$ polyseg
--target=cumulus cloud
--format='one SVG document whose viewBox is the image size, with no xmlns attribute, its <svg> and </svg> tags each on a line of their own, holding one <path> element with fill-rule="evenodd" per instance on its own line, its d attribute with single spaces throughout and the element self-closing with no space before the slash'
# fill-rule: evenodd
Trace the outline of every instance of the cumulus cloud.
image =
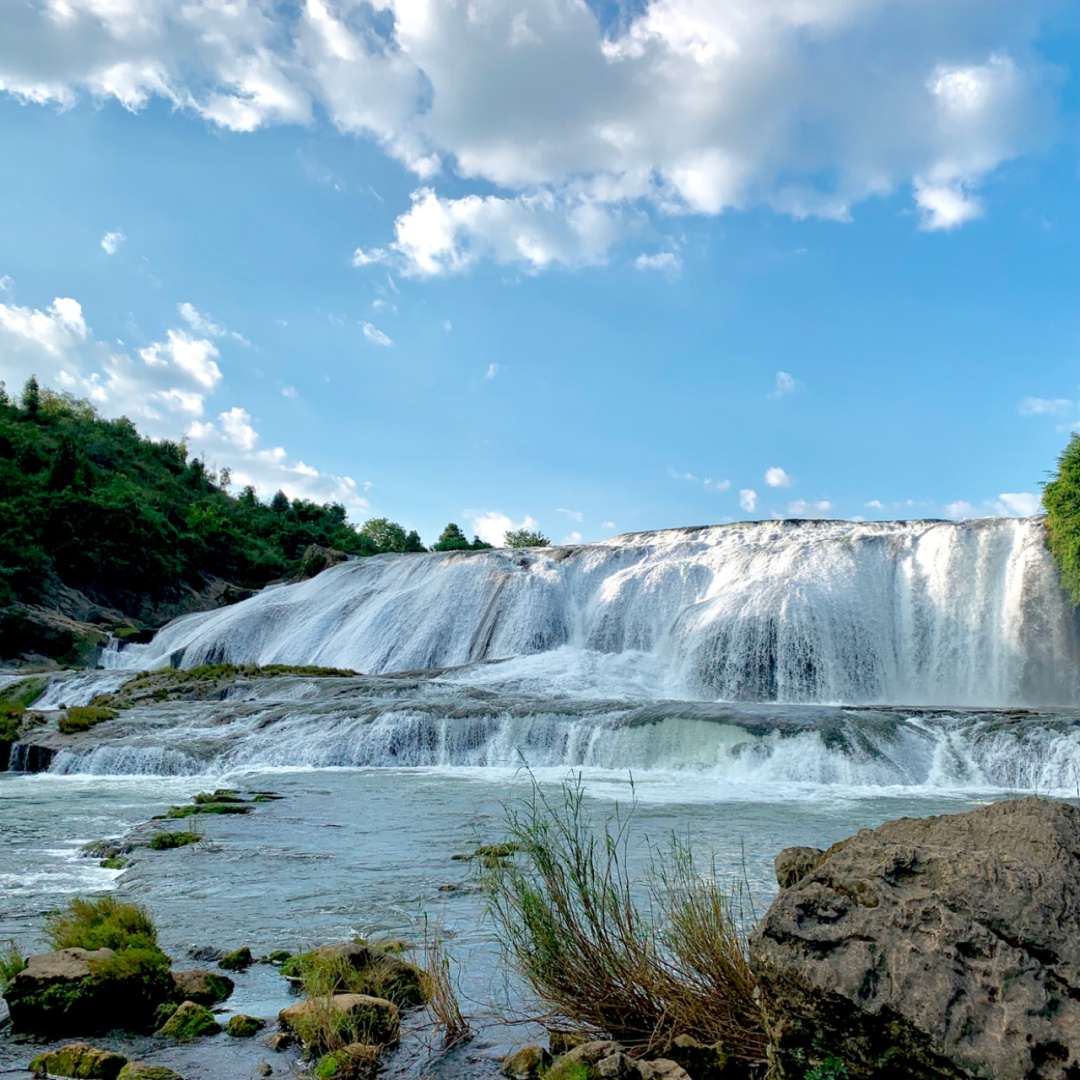
<svg viewBox="0 0 1080 1080">
<path fill-rule="evenodd" d="M 362 325 L 363 334 L 366 339 L 376 345 L 385 347 L 393 345 L 393 343 L 389 336 L 369 322 L 363 322 Z"/>
<path fill-rule="evenodd" d="M 739 504 L 741 509 L 747 513 L 751 513 L 755 512 L 757 504 L 757 493 L 752 489 L 741 489 L 739 493 Z"/>
<path fill-rule="evenodd" d="M 580 524 L 583 520 L 583 512 L 579 511 L 574 511 L 564 508 L 558 508 L 556 512 L 567 515 L 571 519 Z"/>
<path fill-rule="evenodd" d="M 885 506 L 880 500 L 874 499 L 865 504 L 866 508 L 878 510 L 884 510 Z"/>
<path fill-rule="evenodd" d="M 957 500 L 945 506 L 946 515 L 954 519 L 969 518 L 977 516 L 977 511 L 975 507 L 967 501 L 961 500 Z"/>
<path fill-rule="evenodd" d="M 127 239 L 123 232 L 116 231 L 108 232 L 101 238 L 100 245 L 105 252 L 109 255 L 114 255 L 121 245 Z"/>
<path fill-rule="evenodd" d="M 483 376 L 485 380 L 490 380 L 494 379 L 500 370 L 500 364 L 493 362 L 488 365 Z"/>
<path fill-rule="evenodd" d="M 507 515 L 497 512 L 487 512 L 476 514 L 470 512 L 466 515 L 473 521 L 474 532 L 482 540 L 496 547 L 504 546 L 505 536 L 508 531 L 520 529 L 537 530 L 539 525 L 535 519 L 527 514 L 523 520 L 515 522 Z"/>
<path fill-rule="evenodd" d="M 1021 415 L 1029 416 L 1034 415 L 1063 415 L 1073 410 L 1075 404 L 1069 399 L 1049 399 L 1033 397 L 1025 397 L 1019 405 L 1019 411 Z"/>
<path fill-rule="evenodd" d="M 787 517 L 804 518 L 821 518 L 827 516 L 833 508 L 833 504 L 828 501 L 809 502 L 804 500 L 796 500 L 788 504 L 787 511 Z"/>
<path fill-rule="evenodd" d="M 611 521 L 606 521 L 601 524 L 601 528 L 604 530 L 613 530 L 616 528 L 616 524 Z"/>
<path fill-rule="evenodd" d="M 248 0 L 29 0 L 0 6 L 0 90 L 24 102 L 68 107 L 82 96 L 140 111 L 153 97 L 228 131 L 244 132 L 275 124 L 308 124 L 323 114 L 341 131 L 372 139 L 419 178 L 415 202 L 398 220 L 393 238 L 353 256 L 360 266 L 391 259 L 418 277 L 459 272 L 485 257 L 531 269 L 597 264 L 632 229 L 637 208 L 661 215 L 714 214 L 762 205 L 792 216 L 847 220 L 858 202 L 903 188 L 910 191 L 924 229 L 953 229 L 986 211 L 976 191 L 995 167 L 1037 145 L 1054 120 L 1053 69 L 1037 50 L 1045 21 L 1057 8 L 1052 0 L 938 3 L 930 18 L 925 0 L 646 0 L 630 5 L 598 5 L 575 0 L 483 0 L 470 4 L 383 0 L 311 0 L 291 6 Z M 456 173 L 454 198 L 436 193 L 440 176 Z"/>
<path fill-rule="evenodd" d="M 764 478 L 767 485 L 771 487 L 788 487 L 792 485 L 793 479 L 783 468 L 777 467 L 771 467 L 766 470 Z"/>
<path fill-rule="evenodd" d="M 126 415 L 138 424 L 142 432 L 158 438 L 188 439 L 193 452 L 231 467 L 235 483 L 254 485 L 265 495 L 282 488 L 290 497 L 342 501 L 354 512 L 368 508 L 353 479 L 324 474 L 300 461 L 292 462 L 283 448 L 262 449 L 250 413 L 237 405 L 220 412 L 215 422 L 202 420 L 209 402 L 224 386 L 218 346 L 209 339 L 175 327 L 167 329 L 163 340 L 153 342 L 132 355 L 95 338 L 78 300 L 58 296 L 45 309 L 0 302 L 0 378 L 17 389 L 33 373 L 43 385 L 87 398 L 106 416 Z"/>
<path fill-rule="evenodd" d="M 1041 499 L 1034 493 L 1003 493 L 998 496 L 998 504 L 1003 516 L 1010 516 L 1029 517 L 1042 512 Z"/>
</svg>

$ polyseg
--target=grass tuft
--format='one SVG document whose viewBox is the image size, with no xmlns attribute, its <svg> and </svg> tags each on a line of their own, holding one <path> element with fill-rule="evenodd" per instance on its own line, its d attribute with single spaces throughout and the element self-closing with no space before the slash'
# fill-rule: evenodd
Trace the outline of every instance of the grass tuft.
<svg viewBox="0 0 1080 1080">
<path fill-rule="evenodd" d="M 621 811 L 598 828 L 586 812 L 581 777 L 562 786 L 561 797 L 552 802 L 533 780 L 531 799 L 507 808 L 507 840 L 519 854 L 489 867 L 485 879 L 488 908 L 513 968 L 525 979 L 550 1020 L 643 1050 L 662 1051 L 677 1035 L 687 1035 L 705 1044 L 722 1043 L 728 1055 L 759 1068 L 766 1066 L 768 1041 L 765 1022 L 746 957 L 744 938 L 733 915 L 733 898 L 722 890 L 713 874 L 699 874 L 688 846 L 674 842 L 668 852 L 654 852 L 645 892 L 649 904 L 639 905 L 626 865 L 632 816 Z"/>
<path fill-rule="evenodd" d="M 7 948 L 0 955 L 0 995 L 6 994 L 8 988 L 18 973 L 24 969 L 26 965 L 24 957 L 13 942 L 9 942 Z"/>
<path fill-rule="evenodd" d="M 61 734 L 74 734 L 86 731 L 100 723 L 116 718 L 118 714 L 115 710 L 107 708 L 94 706 L 71 707 L 59 717 L 57 724 L 58 729 Z"/>
<path fill-rule="evenodd" d="M 204 840 L 203 834 L 189 831 L 167 831 L 154 834 L 149 841 L 149 846 L 152 850 L 161 851 L 171 850 L 198 843 Z"/>
<path fill-rule="evenodd" d="M 451 975 L 451 960 L 447 953 L 440 926 L 427 926 L 423 946 L 425 994 L 428 1011 L 438 1029 L 442 1031 L 444 1049 L 450 1049 L 471 1040 L 474 1034 L 461 1010 L 455 983 Z"/>
<path fill-rule="evenodd" d="M 64 909 L 49 916 L 46 921 L 45 937 L 55 950 L 76 947 L 93 950 L 105 947 L 118 951 L 129 949 L 157 949 L 157 931 L 147 912 L 139 905 L 107 896 L 94 900 L 72 899 Z"/>
</svg>

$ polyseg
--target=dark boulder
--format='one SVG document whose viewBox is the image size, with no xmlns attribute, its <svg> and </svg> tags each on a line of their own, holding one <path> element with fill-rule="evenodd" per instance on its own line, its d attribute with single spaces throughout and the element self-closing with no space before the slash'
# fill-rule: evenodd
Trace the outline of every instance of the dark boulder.
<svg viewBox="0 0 1080 1080">
<path fill-rule="evenodd" d="M 893 821 L 815 854 L 811 848 L 782 853 L 776 862 L 782 890 L 750 940 L 750 960 L 774 1019 L 780 1059 L 794 1073 L 831 1057 L 842 1060 L 851 1076 L 949 1080 L 978 1077 L 1072 1080 L 1080 1074 L 1080 810 L 1064 803 L 1031 798 L 997 803 L 965 814 Z"/>
</svg>

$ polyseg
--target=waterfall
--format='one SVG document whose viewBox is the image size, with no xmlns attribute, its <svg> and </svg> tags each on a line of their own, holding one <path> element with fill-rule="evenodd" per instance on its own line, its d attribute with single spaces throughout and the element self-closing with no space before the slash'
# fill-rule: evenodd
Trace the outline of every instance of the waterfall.
<svg viewBox="0 0 1080 1080">
<path fill-rule="evenodd" d="M 342 563 L 303 583 L 273 587 L 229 608 L 176 620 L 148 645 L 113 651 L 108 667 L 190 667 L 206 663 L 320 665 L 380 674 L 468 666 L 470 686 L 495 679 L 503 687 L 605 698 L 1001 707 L 1074 704 L 1080 699 L 1080 646 L 1076 623 L 1045 547 L 1041 520 L 931 521 L 870 523 L 776 521 L 631 534 L 598 544 L 542 549 L 385 555 Z"/>
</svg>

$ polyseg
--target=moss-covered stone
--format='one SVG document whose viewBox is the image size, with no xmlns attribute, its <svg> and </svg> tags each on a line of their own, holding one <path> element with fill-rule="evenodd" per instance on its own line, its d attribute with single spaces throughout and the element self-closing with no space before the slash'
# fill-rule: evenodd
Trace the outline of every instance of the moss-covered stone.
<svg viewBox="0 0 1080 1080">
<path fill-rule="evenodd" d="M 234 981 L 227 976 L 200 968 L 171 972 L 174 985 L 173 999 L 191 1001 L 207 1007 L 227 999 L 232 993 L 235 987 Z"/>
<path fill-rule="evenodd" d="M 169 1019 L 156 1033 L 161 1036 L 179 1039 L 189 1039 L 217 1034 L 221 1031 L 221 1027 L 207 1008 L 192 1001 L 185 1001 L 176 1010 Z"/>
<path fill-rule="evenodd" d="M 378 1069 L 379 1059 L 379 1051 L 377 1047 L 361 1043 L 354 1043 L 322 1056 L 315 1065 L 314 1074 L 322 1080 L 354 1080 L 375 1075 Z"/>
<path fill-rule="evenodd" d="M 283 965 L 292 959 L 292 953 L 286 950 L 276 950 L 263 959 L 266 962 L 275 965 Z"/>
<path fill-rule="evenodd" d="M 219 966 L 225 970 L 238 971 L 244 970 L 254 962 L 250 947 L 244 946 L 224 956 L 219 962 Z"/>
<path fill-rule="evenodd" d="M 100 861 L 100 868 L 115 870 L 123 870 L 131 861 L 127 856 L 119 855 L 115 855 Z"/>
<path fill-rule="evenodd" d="M 37 1076 L 47 1076 L 70 1078 L 77 1080 L 115 1080 L 128 1061 L 124 1056 L 96 1048 L 84 1042 L 76 1042 L 38 1056 L 30 1062 L 30 1070 Z"/>
<path fill-rule="evenodd" d="M 426 982 L 423 972 L 416 966 L 377 946 L 355 943 L 324 946 L 292 958 L 281 967 L 285 977 L 298 978 L 308 994 L 340 993 L 361 994 L 390 1000 L 400 1007 L 422 1006 L 426 1000 Z"/>
<path fill-rule="evenodd" d="M 320 1054 L 343 1042 L 360 1042 L 372 1045 L 392 1045 L 397 1043 L 400 1033 L 400 1016 L 397 1006 L 390 1001 L 359 994 L 343 994 L 308 999 L 281 1011 L 279 1021 L 283 1029 L 293 1032 L 311 1053 Z"/>
<path fill-rule="evenodd" d="M 163 1066 L 142 1062 L 129 1062 L 121 1071 L 117 1080 L 183 1080 L 178 1074 Z"/>
<path fill-rule="evenodd" d="M 204 838 L 202 834 L 190 831 L 175 830 L 156 833 L 151 837 L 148 845 L 152 850 L 159 851 L 171 850 L 195 844 L 201 842 Z"/>
<path fill-rule="evenodd" d="M 500 1068 L 502 1075 L 513 1080 L 530 1080 L 543 1074 L 551 1064 L 551 1055 L 543 1047 L 531 1045 L 523 1048 L 503 1059 Z"/>
<path fill-rule="evenodd" d="M 226 1027 L 226 1031 L 230 1036 L 238 1038 L 251 1038 L 265 1027 L 265 1021 L 252 1015 L 238 1014 L 231 1017 Z"/>
</svg>

